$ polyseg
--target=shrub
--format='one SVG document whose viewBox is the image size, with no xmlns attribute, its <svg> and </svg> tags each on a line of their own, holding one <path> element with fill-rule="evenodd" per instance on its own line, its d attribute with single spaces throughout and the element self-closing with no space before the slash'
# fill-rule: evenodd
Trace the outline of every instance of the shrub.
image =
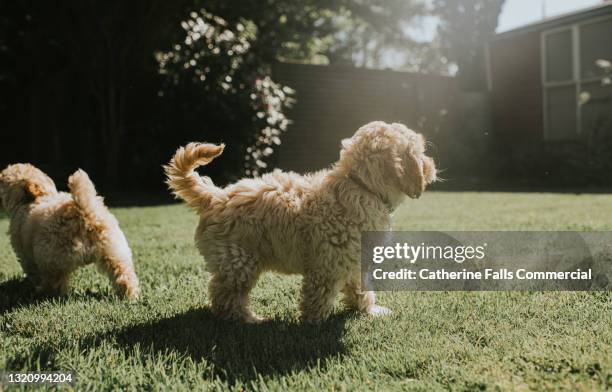
<svg viewBox="0 0 612 392">
<path fill-rule="evenodd" d="M 160 73 L 165 79 L 164 87 L 160 92 L 160 96 L 170 96 L 180 103 L 180 109 L 185 113 L 183 127 L 195 127 L 199 129 L 193 135 L 211 142 L 226 141 L 233 157 L 233 164 L 228 160 L 229 165 L 224 173 L 228 180 L 244 174 L 257 176 L 269 166 L 275 147 L 281 143 L 281 136 L 290 122 L 284 112 L 293 102 L 291 89 L 274 82 L 268 74 L 269 68 L 248 51 L 257 37 L 257 29 L 250 21 L 241 20 L 231 25 L 222 18 L 203 10 L 190 13 L 189 18 L 181 23 L 184 34 L 182 42 L 175 44 L 170 51 L 156 53 Z"/>
</svg>

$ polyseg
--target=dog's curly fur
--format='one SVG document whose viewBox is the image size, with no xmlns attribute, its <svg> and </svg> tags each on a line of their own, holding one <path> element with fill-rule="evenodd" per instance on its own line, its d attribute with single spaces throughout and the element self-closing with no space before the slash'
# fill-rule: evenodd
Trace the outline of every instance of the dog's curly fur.
<svg viewBox="0 0 612 392">
<path fill-rule="evenodd" d="M 200 177 L 193 169 L 206 164 L 223 152 L 224 145 L 192 143 L 179 149 L 165 169 L 169 186 L 177 197 L 183 199 L 201 217 L 195 236 L 198 249 L 205 258 L 211 277 L 209 288 L 212 310 L 221 317 L 253 322 L 261 319 L 249 310 L 249 293 L 261 273 L 269 270 L 284 273 L 295 273 L 304 275 L 300 308 L 303 321 L 318 322 L 330 315 L 336 295 L 341 291 L 347 307 L 369 314 L 388 314 L 389 310 L 375 304 L 374 293 L 360 291 L 360 232 L 389 230 L 391 222 L 390 213 L 408 196 L 417 199 L 428 184 L 436 180 L 436 170 L 433 160 L 425 154 L 425 143 L 422 136 L 397 123 L 374 122 L 361 127 L 352 138 L 343 140 L 339 161 L 330 169 L 302 176 L 292 172 L 275 171 L 255 179 L 244 179 L 223 189 L 215 186 L 208 177 Z"/>
<path fill-rule="evenodd" d="M 106 272 L 111 280 L 118 294 L 132 298 L 137 298 L 139 294 L 138 280 L 134 271 L 131 252 L 126 239 L 115 218 L 105 206 L 101 197 L 97 196 L 95 188 L 86 173 L 81 170 L 76 171 L 68 180 L 70 193 L 58 192 L 53 181 L 44 173 L 31 164 L 12 164 L 0 173 L 0 194 L 3 206 L 10 218 L 10 237 L 13 248 L 24 271 L 33 282 L 38 290 L 50 295 L 64 294 L 67 290 L 70 274 L 79 267 L 91 263 L 96 263 L 100 270 Z"/>
</svg>

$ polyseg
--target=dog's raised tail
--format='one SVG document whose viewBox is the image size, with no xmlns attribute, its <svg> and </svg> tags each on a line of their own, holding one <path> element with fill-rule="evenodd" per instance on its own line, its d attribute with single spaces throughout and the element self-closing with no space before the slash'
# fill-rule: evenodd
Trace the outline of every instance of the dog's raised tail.
<svg viewBox="0 0 612 392">
<path fill-rule="evenodd" d="M 98 196 L 94 185 L 85 171 L 79 169 L 71 175 L 68 180 L 68 186 L 71 194 L 74 200 L 84 217 L 86 222 L 91 226 L 96 226 L 106 210 L 102 198 Z"/>
<path fill-rule="evenodd" d="M 216 187 L 208 177 L 200 177 L 193 169 L 207 164 L 223 152 L 225 146 L 205 143 L 190 143 L 186 146 L 178 149 L 168 165 L 164 166 L 165 173 L 167 178 L 166 182 L 176 197 L 183 200 L 193 209 L 199 214 L 206 210 L 213 200 L 223 199 L 225 196 L 220 188 Z"/>
</svg>

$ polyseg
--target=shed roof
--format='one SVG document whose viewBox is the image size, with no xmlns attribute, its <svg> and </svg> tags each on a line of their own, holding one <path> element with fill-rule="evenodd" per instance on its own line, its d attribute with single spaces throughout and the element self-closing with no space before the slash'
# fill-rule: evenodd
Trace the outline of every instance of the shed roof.
<svg viewBox="0 0 612 392">
<path fill-rule="evenodd" d="M 508 38 L 514 36 L 532 32 L 544 30 L 572 23 L 586 19 L 596 18 L 597 17 L 607 15 L 612 15 L 612 1 L 608 1 L 601 4 L 571 12 L 548 18 L 519 27 L 496 35 L 492 40 L 496 40 Z"/>
</svg>

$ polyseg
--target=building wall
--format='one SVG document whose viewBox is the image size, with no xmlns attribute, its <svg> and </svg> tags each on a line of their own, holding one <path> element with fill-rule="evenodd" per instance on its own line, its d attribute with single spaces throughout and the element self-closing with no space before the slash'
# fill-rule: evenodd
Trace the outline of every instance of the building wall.
<svg viewBox="0 0 612 392">
<path fill-rule="evenodd" d="M 382 120 L 388 122 L 401 122 L 414 129 L 418 129 L 432 123 L 442 110 L 448 111 L 456 91 L 454 78 L 440 76 L 420 75 L 411 73 L 382 70 L 371 70 L 348 67 L 336 67 L 278 63 L 273 67 L 273 76 L 274 80 L 295 89 L 297 102 L 287 115 L 293 121 L 283 139 L 278 151 L 278 167 L 299 172 L 310 171 L 325 168 L 338 159 L 341 139 L 349 137 L 362 125 L 375 120 Z"/>
<path fill-rule="evenodd" d="M 493 127 L 496 139 L 501 143 L 515 142 L 520 143 L 541 142 L 543 137 L 542 92 L 540 42 L 540 33 L 536 31 L 497 40 L 491 42 L 489 48 L 491 87 L 491 106 Z"/>
</svg>

